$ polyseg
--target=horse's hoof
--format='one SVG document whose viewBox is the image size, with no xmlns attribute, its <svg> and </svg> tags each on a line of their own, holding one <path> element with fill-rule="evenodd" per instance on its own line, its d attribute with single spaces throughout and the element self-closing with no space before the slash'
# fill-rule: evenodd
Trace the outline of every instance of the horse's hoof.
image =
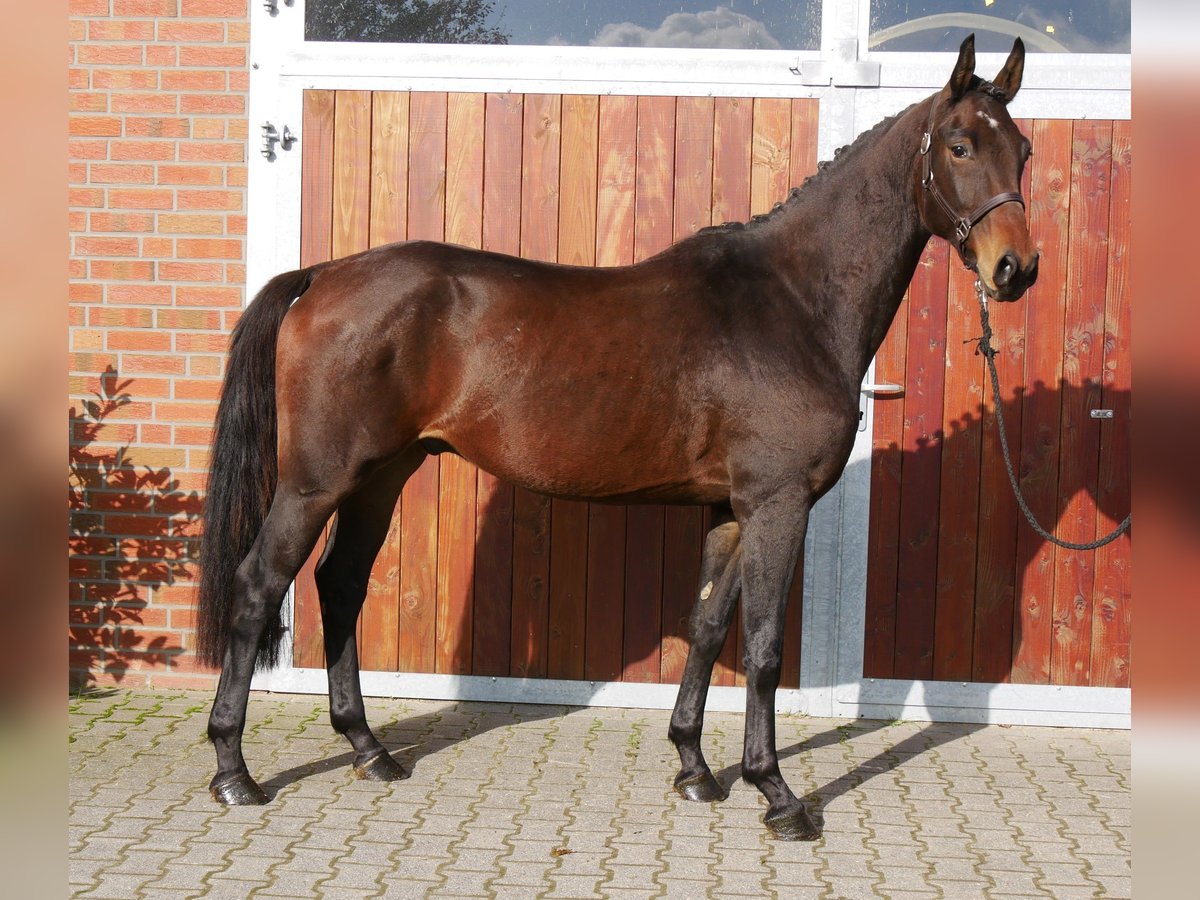
<svg viewBox="0 0 1200 900">
<path fill-rule="evenodd" d="M 210 794 L 215 801 L 222 804 L 231 806 L 252 805 L 265 805 L 269 799 L 266 794 L 252 778 L 247 773 L 238 773 L 219 780 L 215 778 L 210 785 Z"/>
<path fill-rule="evenodd" d="M 685 778 L 677 777 L 674 786 L 675 790 L 686 799 L 697 802 L 718 802 L 727 799 L 727 793 L 717 781 L 710 771 L 707 770 L 699 774 Z"/>
<path fill-rule="evenodd" d="M 356 777 L 360 779 L 383 782 L 401 780 L 409 777 L 411 773 L 398 763 L 386 751 L 378 754 L 361 764 L 355 764 L 353 768 Z"/>
<path fill-rule="evenodd" d="M 821 833 L 803 806 L 798 804 L 775 814 L 768 813 L 764 818 L 764 823 L 775 838 L 787 841 L 814 841 L 820 838 Z"/>
</svg>

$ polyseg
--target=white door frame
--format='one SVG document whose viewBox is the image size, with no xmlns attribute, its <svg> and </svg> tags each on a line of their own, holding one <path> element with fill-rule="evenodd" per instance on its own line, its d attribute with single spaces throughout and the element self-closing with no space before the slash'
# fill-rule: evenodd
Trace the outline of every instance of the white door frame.
<svg viewBox="0 0 1200 900">
<path fill-rule="evenodd" d="M 263 4 L 251 4 L 250 131 L 247 286 L 251 295 L 275 273 L 299 266 L 302 93 L 307 89 L 486 91 L 667 95 L 805 97 L 819 100 L 818 157 L 824 159 L 866 129 L 943 85 L 954 54 L 866 53 L 869 1 L 825 0 L 821 51 L 703 51 L 591 48 L 306 43 L 303 39 L 304 0 L 295 0 L 270 14 Z M 862 678 L 873 399 L 866 403 L 866 430 L 860 431 L 843 480 L 812 510 L 806 552 L 800 688 L 779 690 L 778 710 L 817 716 L 1129 727 L 1130 690 Z M 366 695 L 655 708 L 671 708 L 678 688 L 671 685 L 380 672 L 361 673 Z M 1130 114 L 1130 60 L 1124 55 L 1031 54 L 1013 113 L 1017 117 L 1128 118 Z M 324 670 L 293 667 L 289 640 L 285 641 L 280 668 L 254 676 L 255 689 L 323 694 L 328 688 Z M 257 152 L 259 126 L 269 120 L 281 134 L 285 125 L 300 139 L 287 150 L 276 144 L 272 161 Z M 743 710 L 744 688 L 712 687 L 707 701 L 710 710 Z M 1004 54 L 978 54 L 978 71 L 989 74 L 1003 66 Z M 293 597 L 288 595 L 284 618 L 290 626 Z"/>
</svg>

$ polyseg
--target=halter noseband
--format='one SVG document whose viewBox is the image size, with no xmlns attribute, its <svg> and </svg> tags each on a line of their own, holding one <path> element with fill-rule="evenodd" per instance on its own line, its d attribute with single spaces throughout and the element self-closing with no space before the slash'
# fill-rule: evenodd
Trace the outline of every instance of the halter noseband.
<svg viewBox="0 0 1200 900">
<path fill-rule="evenodd" d="M 922 186 L 931 194 L 946 215 L 954 224 L 954 231 L 960 255 L 965 259 L 966 242 L 973 227 L 994 209 L 1008 202 L 1015 202 L 1026 208 L 1022 195 L 1016 192 L 1006 192 L 994 196 L 979 206 L 967 216 L 960 216 L 950 205 L 935 183 L 933 175 L 931 150 L 934 115 L 937 103 L 935 99 L 931 104 L 929 123 L 923 135 L 919 152 L 923 160 Z"/>
</svg>

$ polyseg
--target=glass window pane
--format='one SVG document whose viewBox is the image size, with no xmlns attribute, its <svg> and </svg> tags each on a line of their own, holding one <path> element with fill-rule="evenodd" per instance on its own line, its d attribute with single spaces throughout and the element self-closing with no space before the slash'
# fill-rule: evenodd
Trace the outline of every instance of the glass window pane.
<svg viewBox="0 0 1200 900">
<path fill-rule="evenodd" d="M 870 45 L 871 50 L 912 51 L 956 51 L 968 33 L 976 33 L 976 49 L 981 52 L 1008 52 L 1015 36 L 1021 36 L 1030 52 L 1130 53 L 1130 0 L 871 0 Z"/>
<path fill-rule="evenodd" d="M 682 0 L 307 0 L 305 34 L 307 40 L 342 41 L 382 41 L 410 43 L 495 44 L 745 49 L 818 49 L 820 44 L 821 0 L 702 0 L 693 3 Z"/>
</svg>

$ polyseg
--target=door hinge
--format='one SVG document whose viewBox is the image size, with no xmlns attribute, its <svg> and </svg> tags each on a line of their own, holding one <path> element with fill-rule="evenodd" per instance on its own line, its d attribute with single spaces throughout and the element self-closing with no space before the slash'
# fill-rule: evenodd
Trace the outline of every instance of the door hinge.
<svg viewBox="0 0 1200 900">
<path fill-rule="evenodd" d="M 806 85 L 848 87 L 878 87 L 880 83 L 880 63 L 859 60 L 857 38 L 835 41 L 832 50 L 832 58 L 803 60 L 789 69 Z"/>
<path fill-rule="evenodd" d="M 260 151 L 265 158 L 272 161 L 276 158 L 275 144 L 279 145 L 281 149 L 285 151 L 289 150 L 298 140 L 295 134 L 291 132 L 289 127 L 285 123 L 281 134 L 272 123 L 268 121 L 263 123 L 260 127 L 262 135 L 262 145 Z"/>
</svg>

